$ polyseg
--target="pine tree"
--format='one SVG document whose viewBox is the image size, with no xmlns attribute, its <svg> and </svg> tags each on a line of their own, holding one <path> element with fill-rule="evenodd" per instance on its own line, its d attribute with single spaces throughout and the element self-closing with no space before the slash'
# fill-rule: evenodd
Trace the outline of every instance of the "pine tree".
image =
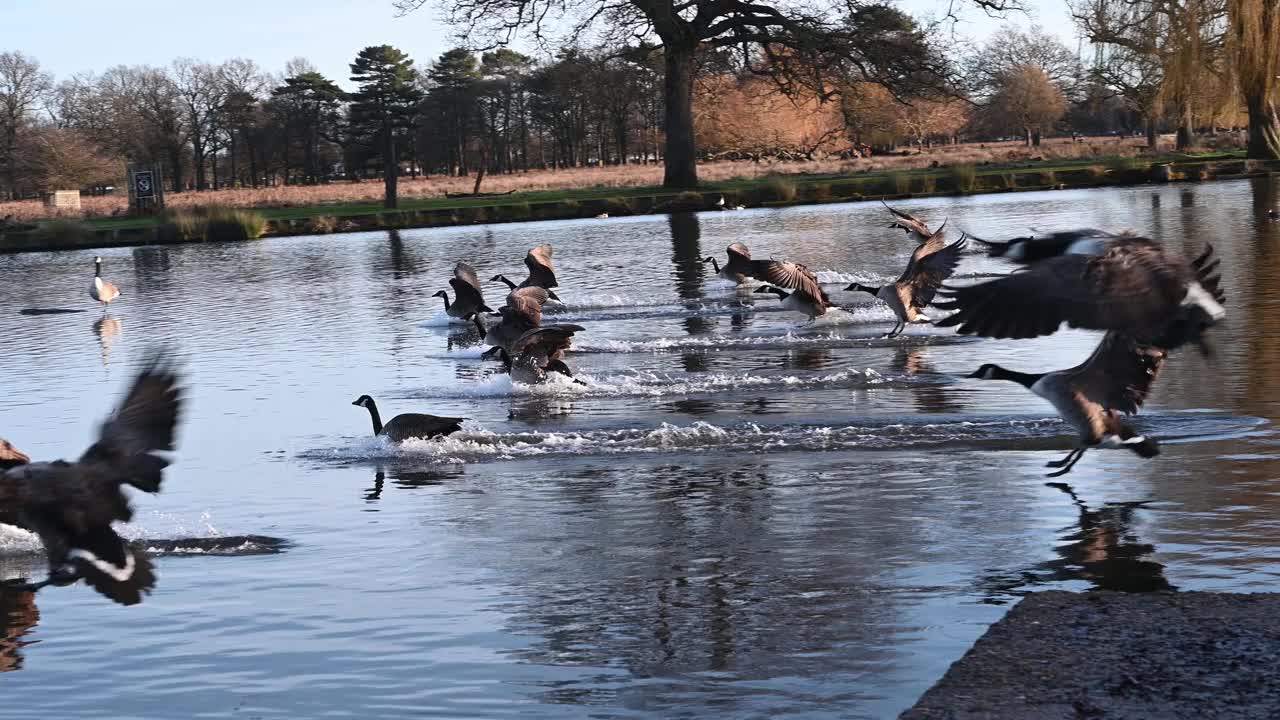
<svg viewBox="0 0 1280 720">
<path fill-rule="evenodd" d="M 403 52 L 389 45 L 365 47 L 351 65 L 351 80 L 359 85 L 359 89 L 352 94 L 351 121 L 354 126 L 368 128 L 373 131 L 381 148 L 384 166 L 385 208 L 395 208 L 397 204 L 397 187 L 399 164 L 396 149 L 396 131 L 411 126 L 413 117 L 421 99 L 421 93 L 414 81 L 413 61 Z"/>
</svg>

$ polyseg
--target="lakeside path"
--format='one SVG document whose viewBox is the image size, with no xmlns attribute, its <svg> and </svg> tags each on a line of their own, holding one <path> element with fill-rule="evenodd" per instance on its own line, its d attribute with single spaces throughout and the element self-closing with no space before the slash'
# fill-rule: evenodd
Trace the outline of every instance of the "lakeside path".
<svg viewBox="0 0 1280 720">
<path fill-rule="evenodd" d="M 1280 682 L 1276 678 L 1276 657 L 1280 649 L 1280 593 L 1238 594 L 1203 592 L 1131 594 L 1103 591 L 1082 593 L 1050 591 L 1030 594 L 992 626 L 900 720 L 1077 720 L 1081 719 L 1172 720 L 1183 718 L 1226 720 L 1280 717 Z"/>
</svg>

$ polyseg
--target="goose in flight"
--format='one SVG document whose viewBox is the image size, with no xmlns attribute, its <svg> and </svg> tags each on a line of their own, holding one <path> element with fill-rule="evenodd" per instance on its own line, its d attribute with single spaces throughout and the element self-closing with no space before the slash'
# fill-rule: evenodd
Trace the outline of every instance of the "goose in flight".
<svg viewBox="0 0 1280 720">
<path fill-rule="evenodd" d="M 940 326 L 958 328 L 958 332 L 996 338 L 1030 338 L 1054 333 L 1065 321 L 1069 327 L 1124 332 L 1138 341 L 1171 350 L 1192 342 L 1208 355 L 1209 349 L 1203 334 L 1225 316 L 1224 297 L 1212 246 L 1208 246 L 1200 256 L 1190 261 L 1152 240 L 1136 236 L 1117 238 L 1106 252 L 1097 256 L 1069 254 L 1044 259 L 1006 277 L 963 287 L 944 286 L 938 293 L 946 301 L 934 303 L 937 308 L 957 311 L 935 323 Z"/>
<path fill-rule="evenodd" d="M 37 534 L 44 545 L 50 576 L 40 583 L 21 585 L 20 590 L 36 590 L 49 585 L 64 586 L 81 579 L 109 599 L 128 606 L 137 603 L 155 587 L 156 575 L 147 554 L 118 536 L 111 523 L 130 521 L 134 512 L 121 487 L 126 484 L 148 493 L 159 492 L 168 460 L 157 453 L 173 450 L 175 433 L 181 410 L 183 393 L 177 373 L 162 352 L 149 358 L 135 378 L 121 406 L 101 424 L 97 440 L 75 461 L 32 462 L 5 441 L 0 442 L 0 517 Z"/>
<path fill-rule="evenodd" d="M 966 242 L 965 236 L 947 246 L 940 232 L 917 247 L 902 274 L 894 283 L 879 287 L 865 285 L 855 282 L 846 287 L 846 291 L 860 291 L 869 293 L 883 301 L 891 308 L 897 318 L 897 323 L 887 336 L 894 337 L 904 331 L 907 323 L 927 323 L 932 321 L 922 312 L 932 301 L 937 291 L 955 270 Z"/>
<path fill-rule="evenodd" d="M 1057 477 L 1070 471 L 1089 448 L 1125 448 L 1146 459 L 1159 455 L 1159 446 L 1155 440 L 1138 433 L 1124 420 L 1124 415 L 1137 413 L 1147 396 L 1167 357 L 1166 348 L 1143 344 L 1123 333 L 1113 331 L 1105 334 L 1095 351 L 1082 364 L 1064 370 L 1042 373 L 1027 373 L 1010 370 L 995 364 L 985 364 L 967 377 L 986 380 L 1005 380 L 1018 383 L 1049 402 L 1063 419 L 1078 433 L 1078 444 L 1064 459 L 1047 464 L 1058 469 L 1049 476 Z"/>
<path fill-rule="evenodd" d="M 437 292 L 432 297 L 442 297 L 445 306 L 446 314 L 451 317 L 469 321 L 473 316 L 480 312 L 494 312 L 484 302 L 481 285 L 474 269 L 468 264 L 464 262 L 459 262 L 455 265 L 454 276 L 448 282 L 454 290 L 454 299 L 451 304 L 447 291 L 441 290 Z"/>
</svg>

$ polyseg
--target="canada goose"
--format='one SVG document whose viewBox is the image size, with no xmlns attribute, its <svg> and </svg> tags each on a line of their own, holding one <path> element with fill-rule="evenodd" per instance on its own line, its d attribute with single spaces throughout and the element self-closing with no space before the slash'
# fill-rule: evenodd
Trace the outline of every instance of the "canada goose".
<svg viewBox="0 0 1280 720">
<path fill-rule="evenodd" d="M 931 231 L 925 223 L 915 216 L 898 210 L 890 206 L 882 200 L 882 203 L 896 218 L 888 227 L 902 229 L 909 236 L 918 243 L 923 243 L 933 237 L 942 233 L 946 224 L 946 218 L 936 230 Z"/>
<path fill-rule="evenodd" d="M 144 551 L 132 547 L 111 528 L 114 521 L 130 521 L 133 511 L 121 487 L 124 483 L 149 493 L 158 493 L 169 461 L 155 453 L 174 450 L 174 433 L 183 400 L 178 376 L 163 354 L 154 355 L 144 364 L 119 408 L 101 424 L 98 438 L 77 461 L 29 462 L 6 442 L 0 442 L 8 456 L 0 477 L 0 507 L 7 510 L 6 519 L 13 518 L 17 525 L 38 534 L 45 548 L 50 577 L 41 582 L 20 587 L 31 591 L 50 585 L 68 585 L 80 579 L 118 604 L 134 605 L 153 589 L 156 579 L 152 565 Z"/>
<path fill-rule="evenodd" d="M 938 293 L 949 299 L 934 306 L 958 312 L 935 323 L 940 326 L 958 326 L 959 333 L 998 338 L 1029 338 L 1054 333 L 1064 321 L 1071 327 L 1125 332 L 1142 341 L 1172 350 L 1192 342 L 1208 355 L 1209 349 L 1202 334 L 1225 316 L 1224 298 L 1212 245 L 1191 262 L 1149 239 L 1131 236 L 1118 239 L 1102 256 L 1064 255 L 1043 260 L 1004 278 L 964 287 L 944 286 Z"/>
<path fill-rule="evenodd" d="M 436 292 L 432 297 L 441 297 L 444 303 L 447 316 L 465 320 L 469 319 L 478 312 L 494 312 L 491 308 L 485 305 L 479 280 L 473 268 L 465 262 L 458 262 L 454 269 L 454 277 L 448 280 L 455 293 L 454 302 L 450 302 L 447 292 L 443 290 Z"/>
<path fill-rule="evenodd" d="M 366 408 L 370 414 L 375 436 L 384 436 L 395 442 L 401 442 L 408 439 L 428 439 L 441 436 L 446 436 L 461 429 L 461 424 L 465 418 L 442 417 L 428 414 L 410 413 L 396 415 L 384 425 L 381 420 L 375 401 L 368 395 L 362 395 L 351 404 Z"/>
<path fill-rule="evenodd" d="M 13 447 L 7 440 L 0 438 L 0 470 L 4 470 L 18 465 L 22 465 L 30 462 L 30 457 Z"/>
<path fill-rule="evenodd" d="M 722 279 L 727 280 L 739 285 L 745 284 L 753 277 L 754 271 L 750 251 L 743 243 L 736 242 L 727 247 L 728 262 L 722 268 L 718 263 L 715 257 L 710 256 L 703 258 L 702 263 L 711 263 L 716 275 Z"/>
<path fill-rule="evenodd" d="M 503 359 L 513 382 L 528 384 L 537 384 L 545 381 L 551 372 L 557 372 L 571 378 L 573 374 L 563 360 L 564 353 L 570 346 L 570 341 L 574 333 L 584 331 L 583 326 L 568 324 L 558 324 L 535 328 L 526 332 L 511 345 L 510 352 L 502 351 Z"/>
<path fill-rule="evenodd" d="M 486 328 L 477 316 L 473 319 L 481 338 L 493 347 L 482 356 L 487 358 L 499 354 L 498 349 L 512 355 L 512 345 L 525 333 L 540 326 L 542 317 L 541 309 L 547 299 L 548 291 L 539 287 L 518 288 L 507 295 L 506 304 L 499 309 L 500 321 L 491 328 Z"/>
<path fill-rule="evenodd" d="M 969 237 L 985 246 L 989 256 L 1002 258 L 1021 263 L 1032 263 L 1065 254 L 1100 255 L 1107 251 L 1114 242 L 1129 236 L 1128 234 L 1117 234 L 1092 228 L 1060 231 L 1039 236 L 1020 237 L 1001 242 L 985 240 L 971 235 Z"/>
<path fill-rule="evenodd" d="M 498 274 L 491 278 L 491 282 L 501 282 L 507 285 L 509 289 L 513 290 L 521 288 L 522 286 L 518 285 L 502 274 Z M 552 290 L 547 290 L 547 299 L 553 300 L 557 302 L 561 302 L 560 298 Z"/>
<path fill-rule="evenodd" d="M 765 285 L 755 290 L 754 293 L 771 293 L 777 295 L 780 300 L 784 309 L 804 314 L 811 320 L 826 314 L 831 305 L 824 295 L 820 296 L 813 295 L 811 291 L 803 288 L 798 288 L 789 293 L 781 288 L 770 285 Z"/>
<path fill-rule="evenodd" d="M 551 244 L 542 244 L 529 250 L 524 260 L 529 272 L 529 276 L 517 286 L 513 284 L 503 276 L 495 276 L 494 281 L 500 280 L 512 287 L 539 287 L 549 290 L 558 286 L 552 261 L 553 248 Z"/>
<path fill-rule="evenodd" d="M 95 276 L 90 291 L 90 296 L 94 300 L 102 303 L 104 308 L 120 295 L 118 288 L 112 283 L 105 281 L 101 278 L 101 271 L 102 261 L 101 257 L 95 257 Z"/>
<path fill-rule="evenodd" d="M 905 270 L 895 283 L 879 287 L 868 286 L 855 282 L 846 287 L 845 291 L 863 291 L 871 294 L 888 304 L 897 318 L 897 323 L 887 337 L 895 337 L 904 331 L 907 323 L 927 323 L 931 320 L 921 312 L 932 301 L 935 294 L 942 284 L 955 270 L 966 242 L 965 235 L 952 244 L 937 248 L 943 243 L 941 235 L 936 235 L 928 241 L 918 246 L 912 255 Z"/>
<path fill-rule="evenodd" d="M 594 216 L 594 219 L 608 219 L 610 215 L 606 212 L 604 213 L 600 213 Z"/>
<path fill-rule="evenodd" d="M 988 380 L 1005 380 L 1017 382 L 1051 403 L 1063 419 L 1079 432 L 1080 445 L 1061 460 L 1048 463 L 1048 467 L 1061 468 L 1049 476 L 1054 477 L 1067 473 L 1089 448 L 1126 448 L 1146 459 L 1160 454 L 1155 440 L 1136 433 L 1122 418 L 1122 414 L 1135 414 L 1142 405 L 1167 356 L 1165 348 L 1141 344 L 1130 336 L 1108 331 L 1088 359 L 1077 367 L 1045 373 L 1025 373 L 1009 370 L 994 364 L 985 364 L 967 377 Z"/>
</svg>

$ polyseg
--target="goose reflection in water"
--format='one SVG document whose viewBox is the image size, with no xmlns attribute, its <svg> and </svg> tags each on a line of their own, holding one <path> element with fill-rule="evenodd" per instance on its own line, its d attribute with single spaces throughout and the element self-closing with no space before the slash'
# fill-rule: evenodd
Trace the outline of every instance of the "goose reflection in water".
<svg viewBox="0 0 1280 720">
<path fill-rule="evenodd" d="M 115 344 L 122 332 L 122 321 L 108 315 L 96 319 L 92 326 L 92 330 L 99 342 L 102 361 L 104 367 L 108 364 L 111 348 Z"/>
<path fill-rule="evenodd" d="M 1150 501 L 1107 503 L 1096 509 L 1090 509 L 1067 483 L 1046 483 L 1070 496 L 1079 511 L 1078 520 L 1061 539 L 1062 543 L 1053 550 L 1059 557 L 1023 571 L 1017 576 L 992 576 L 983 581 L 984 588 L 993 595 L 1022 594 L 1028 586 L 1077 580 L 1087 580 L 1097 589 L 1139 593 L 1177 590 L 1163 575 L 1164 565 L 1147 558 L 1156 551 L 1152 544 L 1138 542 L 1133 530 L 1134 513 L 1147 505 Z M 1001 604 L 1008 600 L 989 597 L 988 602 Z"/>
<path fill-rule="evenodd" d="M 392 469 L 390 475 L 392 483 L 401 488 L 410 488 L 439 485 L 463 475 L 463 469 L 459 467 L 449 467 L 431 470 L 406 470 Z M 384 467 L 380 466 L 376 469 L 373 485 L 363 493 L 363 499 L 368 503 L 374 503 L 380 500 L 383 492 L 388 474 Z"/>
<path fill-rule="evenodd" d="M 35 593 L 27 591 L 13 591 L 0 588 L 0 672 L 9 672 L 21 669 L 23 660 L 21 648 L 36 641 L 22 639 L 38 624 L 40 616 L 39 611 L 35 603 Z"/>
<path fill-rule="evenodd" d="M 925 414 L 958 414 L 964 412 L 964 405 L 956 401 L 949 387 L 931 383 L 914 385 L 911 389 L 916 411 Z M 901 371 L 910 378 L 922 375 L 937 375 L 932 363 L 927 359 L 927 349 L 923 347 L 900 346 L 895 349 L 895 353 L 891 368 Z"/>
</svg>

